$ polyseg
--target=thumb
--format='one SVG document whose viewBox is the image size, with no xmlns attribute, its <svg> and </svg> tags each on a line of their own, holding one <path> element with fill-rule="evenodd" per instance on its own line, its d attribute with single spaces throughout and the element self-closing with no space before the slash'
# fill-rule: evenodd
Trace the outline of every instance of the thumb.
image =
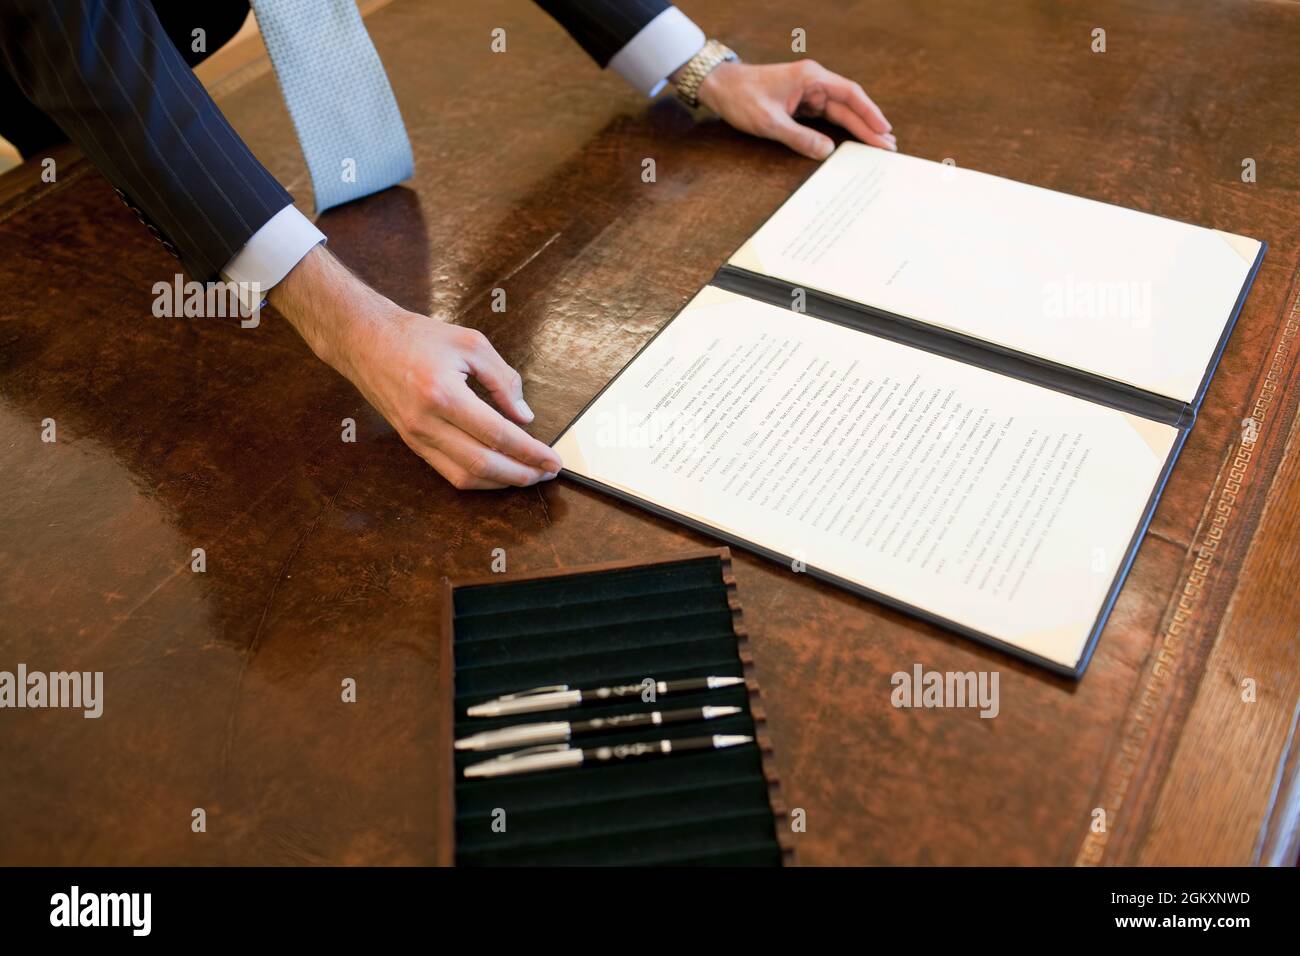
<svg viewBox="0 0 1300 956">
<path fill-rule="evenodd" d="M 773 118 L 773 130 L 770 137 L 787 146 L 796 152 L 813 159 L 822 160 L 828 157 L 834 149 L 834 144 L 831 138 L 797 122 L 791 116 L 779 111 Z"/>
</svg>

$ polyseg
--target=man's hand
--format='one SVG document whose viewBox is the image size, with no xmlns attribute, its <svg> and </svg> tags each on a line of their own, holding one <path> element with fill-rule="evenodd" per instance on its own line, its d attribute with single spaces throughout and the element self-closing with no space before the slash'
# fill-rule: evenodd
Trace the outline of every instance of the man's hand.
<svg viewBox="0 0 1300 956">
<path fill-rule="evenodd" d="M 781 142 L 797 152 L 814 159 L 825 159 L 835 147 L 831 138 L 793 120 L 794 115 L 822 117 L 842 127 L 863 142 L 893 151 L 897 149 L 890 123 L 858 84 L 827 70 L 811 59 L 782 64 L 756 65 L 726 61 L 712 70 L 698 89 L 698 99 L 738 130 Z"/>
<path fill-rule="evenodd" d="M 352 381 L 364 397 L 392 424 L 407 445 L 459 489 L 481 489 L 531 485 L 554 477 L 562 465 L 554 451 L 519 428 L 534 418 L 523 398 L 521 377 L 500 357 L 482 333 L 403 310 L 356 278 L 324 248 L 318 245 L 271 291 L 269 302 L 294 325 L 316 354 Z M 470 375 L 481 382 L 505 417 L 479 398 L 467 383 Z"/>
</svg>

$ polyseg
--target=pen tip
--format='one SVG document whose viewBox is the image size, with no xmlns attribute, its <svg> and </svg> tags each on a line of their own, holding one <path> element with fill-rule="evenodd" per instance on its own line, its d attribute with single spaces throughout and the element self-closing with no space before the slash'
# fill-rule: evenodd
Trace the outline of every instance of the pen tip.
<svg viewBox="0 0 1300 956">
<path fill-rule="evenodd" d="M 730 716 L 741 712 L 742 708 L 735 706 L 703 706 L 702 711 L 705 719 L 713 719 L 721 717 Z"/>
<path fill-rule="evenodd" d="M 717 688 L 734 686 L 744 683 L 744 677 L 713 677 L 708 679 L 712 687 Z"/>
</svg>

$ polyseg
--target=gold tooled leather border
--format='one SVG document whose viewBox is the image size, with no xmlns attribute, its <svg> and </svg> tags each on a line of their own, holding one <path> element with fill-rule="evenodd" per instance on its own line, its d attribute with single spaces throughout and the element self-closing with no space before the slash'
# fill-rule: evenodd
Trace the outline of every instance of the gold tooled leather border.
<svg viewBox="0 0 1300 956">
<path fill-rule="evenodd" d="M 1276 404 L 1290 375 L 1295 374 L 1294 351 L 1300 328 L 1300 292 L 1293 274 L 1289 308 L 1282 317 L 1270 361 L 1259 382 L 1254 402 L 1235 443 L 1225 454 L 1180 576 L 1181 585 L 1171 599 L 1159 638 L 1148 657 L 1140 687 L 1129 705 L 1118 746 L 1108 763 L 1096 806 L 1105 810 L 1106 828 L 1102 833 L 1089 828 L 1074 862 L 1079 866 L 1094 866 L 1117 861 L 1107 858 L 1113 822 L 1117 822 L 1140 771 L 1146 768 L 1159 743 L 1159 731 L 1180 691 L 1174 675 L 1185 663 L 1185 650 L 1194 616 L 1203 603 L 1217 565 L 1228 559 L 1218 551 L 1232 519 L 1251 501 L 1243 492 L 1252 468 L 1262 453 L 1257 437 L 1266 422 L 1280 428 L 1288 423 L 1269 421 L 1287 413 L 1284 406 Z M 1254 428 L 1244 424 L 1253 420 Z"/>
</svg>

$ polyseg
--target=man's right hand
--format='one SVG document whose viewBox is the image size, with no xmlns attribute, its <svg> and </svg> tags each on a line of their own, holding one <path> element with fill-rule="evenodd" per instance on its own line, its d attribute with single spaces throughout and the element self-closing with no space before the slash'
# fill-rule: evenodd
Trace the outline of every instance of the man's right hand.
<svg viewBox="0 0 1300 956">
<path fill-rule="evenodd" d="M 269 302 L 296 327 L 316 355 L 350 379 L 363 395 L 395 428 L 407 445 L 459 489 L 484 489 L 531 485 L 554 477 L 562 465 L 555 451 L 520 428 L 534 418 L 523 398 L 521 377 L 500 357 L 482 333 L 402 309 L 357 279 L 322 246 L 317 246 L 270 292 Z M 471 375 L 483 385 L 504 416 L 478 397 L 467 382 Z"/>
</svg>

